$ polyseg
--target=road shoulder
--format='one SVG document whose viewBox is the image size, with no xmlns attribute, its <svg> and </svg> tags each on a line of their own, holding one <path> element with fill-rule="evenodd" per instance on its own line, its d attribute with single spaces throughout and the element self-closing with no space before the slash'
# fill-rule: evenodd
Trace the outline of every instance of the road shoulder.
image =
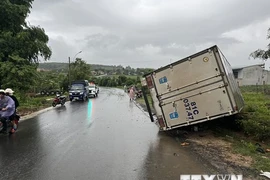
<svg viewBox="0 0 270 180">
<path fill-rule="evenodd" d="M 265 180 L 268 179 L 260 175 L 260 170 L 252 168 L 252 164 L 254 163 L 254 159 L 249 156 L 245 156 L 235 152 L 233 149 L 233 143 L 229 142 L 232 137 L 225 135 L 225 137 L 217 136 L 214 132 L 209 130 L 206 130 L 202 132 L 186 131 L 173 131 L 170 133 L 171 137 L 180 140 L 179 148 L 184 148 L 184 146 L 189 146 L 191 150 L 199 156 L 201 160 L 209 163 L 219 171 L 216 173 L 225 174 L 231 173 L 236 174 L 242 174 L 245 180 L 249 180 L 259 179 Z M 141 103 L 141 101 L 135 101 L 135 103 L 140 109 L 144 111 L 148 114 L 147 109 L 145 104 Z"/>
</svg>

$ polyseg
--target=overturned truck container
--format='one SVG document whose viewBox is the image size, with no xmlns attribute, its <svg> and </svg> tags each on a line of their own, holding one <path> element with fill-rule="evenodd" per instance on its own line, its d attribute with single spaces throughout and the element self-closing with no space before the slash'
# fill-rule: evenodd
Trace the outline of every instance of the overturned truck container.
<svg viewBox="0 0 270 180">
<path fill-rule="evenodd" d="M 161 68 L 157 69 L 150 73 L 146 74 L 142 80 L 144 93 L 148 87 L 153 104 L 152 104 L 155 111 L 155 116 L 152 112 L 146 95 L 144 94 L 144 97 L 151 120 L 157 122 L 161 131 L 164 131 L 212 120 L 226 116 L 230 116 L 239 113 L 244 106 L 244 101 L 242 95 L 234 77 L 231 66 L 217 46 L 214 46 Z"/>
</svg>

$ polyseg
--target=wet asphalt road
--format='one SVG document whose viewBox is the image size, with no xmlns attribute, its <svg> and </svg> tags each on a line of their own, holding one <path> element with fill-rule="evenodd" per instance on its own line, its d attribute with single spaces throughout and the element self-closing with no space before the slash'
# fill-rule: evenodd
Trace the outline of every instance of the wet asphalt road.
<svg viewBox="0 0 270 180">
<path fill-rule="evenodd" d="M 151 179 L 155 180 L 174 179 L 180 179 L 180 174 L 200 174 L 205 173 L 209 174 L 209 170 L 196 160 L 196 157 L 190 153 L 188 149 L 181 147 L 179 142 L 170 137 L 158 132 L 157 126 L 149 120 L 146 114 L 141 111 L 134 103 L 130 103 L 128 97 L 122 90 L 116 89 L 107 89 L 101 88 L 100 93 L 98 98 L 93 98 L 86 102 L 77 102 L 67 103 L 65 107 L 58 106 L 51 110 L 31 119 L 20 122 L 20 127 L 17 133 L 10 136 L 0 135 L 0 179 L 41 180 L 58 180 L 62 179 L 69 180 L 77 179 L 84 180 L 88 179 L 93 180 L 130 180 Z"/>
</svg>

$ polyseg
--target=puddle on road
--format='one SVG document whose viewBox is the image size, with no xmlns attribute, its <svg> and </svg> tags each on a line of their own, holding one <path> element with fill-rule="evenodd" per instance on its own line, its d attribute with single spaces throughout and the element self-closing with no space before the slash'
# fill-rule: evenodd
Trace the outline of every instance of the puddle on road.
<svg viewBox="0 0 270 180">
<path fill-rule="evenodd" d="M 140 171 L 140 175 L 139 179 L 153 179 L 157 180 L 170 179 L 179 179 L 181 174 L 210 174 L 215 171 L 209 166 L 211 165 L 201 162 L 198 156 L 190 151 L 189 147 L 185 147 L 181 146 L 181 142 L 178 142 L 173 138 L 162 132 L 158 132 L 158 140 L 150 145 L 147 155 L 143 164 Z"/>
</svg>

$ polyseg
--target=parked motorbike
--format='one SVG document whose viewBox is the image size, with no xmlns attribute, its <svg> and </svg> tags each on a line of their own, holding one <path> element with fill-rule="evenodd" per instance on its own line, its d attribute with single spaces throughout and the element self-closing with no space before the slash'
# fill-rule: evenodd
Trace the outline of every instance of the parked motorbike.
<svg viewBox="0 0 270 180">
<path fill-rule="evenodd" d="M 64 105 L 66 101 L 66 97 L 65 96 L 61 96 L 58 94 L 57 94 L 52 103 L 53 108 L 54 107 L 59 104 L 61 104 L 62 107 Z"/>
</svg>

